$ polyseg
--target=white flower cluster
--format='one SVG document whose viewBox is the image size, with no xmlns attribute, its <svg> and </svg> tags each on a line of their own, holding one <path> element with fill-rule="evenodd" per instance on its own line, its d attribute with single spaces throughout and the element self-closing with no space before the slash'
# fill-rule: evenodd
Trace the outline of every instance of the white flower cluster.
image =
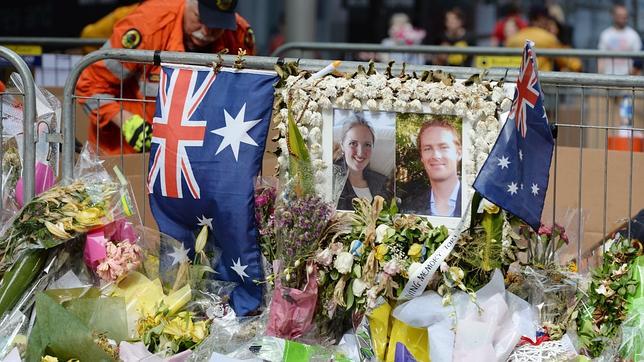
<svg viewBox="0 0 644 362">
<path fill-rule="evenodd" d="M 370 76 L 360 75 L 350 79 L 328 75 L 322 78 L 312 80 L 299 76 L 291 76 L 286 79 L 285 86 L 277 90 L 286 105 L 290 105 L 293 117 L 309 147 L 318 183 L 323 183 L 326 165 L 322 161 L 322 111 L 337 108 L 360 110 L 407 112 L 424 112 L 458 115 L 471 124 L 470 132 L 464 137 L 469 137 L 472 147 L 470 160 L 464 163 L 464 181 L 471 185 L 489 153 L 501 129 L 498 115 L 510 108 L 511 100 L 507 98 L 503 88 L 489 83 L 475 83 L 468 86 L 459 81 L 450 86 L 440 82 L 425 82 L 413 78 L 405 80 L 397 77 L 388 79 L 384 74 L 378 73 Z M 280 134 L 279 146 L 283 154 L 278 158 L 279 170 L 285 170 L 288 166 L 288 151 L 286 143 L 288 112 L 284 107 L 274 114 L 273 119 Z"/>
</svg>

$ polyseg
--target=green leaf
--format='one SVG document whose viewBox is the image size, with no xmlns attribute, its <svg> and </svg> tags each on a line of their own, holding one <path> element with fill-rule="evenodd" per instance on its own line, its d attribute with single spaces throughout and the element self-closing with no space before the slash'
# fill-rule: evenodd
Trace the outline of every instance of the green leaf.
<svg viewBox="0 0 644 362">
<path fill-rule="evenodd" d="M 355 299 L 353 294 L 352 287 L 354 280 L 353 278 L 346 289 L 346 294 L 347 298 L 346 301 L 346 305 L 345 309 L 348 310 L 353 306 L 354 300 Z"/>
<path fill-rule="evenodd" d="M 330 272 L 330 276 L 332 280 L 337 281 L 339 277 L 339 272 L 335 269 Z"/>
<path fill-rule="evenodd" d="M 481 214 L 477 213 L 480 204 L 483 198 L 481 194 L 479 192 L 475 192 L 473 196 L 472 195 L 471 210 L 471 225 L 475 225 L 478 224 Z"/>
<path fill-rule="evenodd" d="M 391 201 L 390 204 L 389 209 L 389 213 L 390 215 L 394 215 L 398 213 L 398 208 L 395 196 Z"/>
</svg>

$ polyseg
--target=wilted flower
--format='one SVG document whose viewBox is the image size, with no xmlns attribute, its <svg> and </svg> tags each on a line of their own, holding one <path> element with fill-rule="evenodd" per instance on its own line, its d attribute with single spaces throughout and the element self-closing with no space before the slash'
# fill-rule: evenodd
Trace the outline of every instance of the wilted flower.
<svg viewBox="0 0 644 362">
<path fill-rule="evenodd" d="M 483 210 L 489 214 L 497 214 L 500 210 L 500 208 L 495 204 L 484 198 L 482 201 Z"/>
<path fill-rule="evenodd" d="M 376 307 L 377 300 L 378 296 L 378 290 L 377 286 L 373 286 L 367 290 L 367 308 L 372 309 Z"/>
<path fill-rule="evenodd" d="M 397 260 L 393 259 L 395 260 L 391 260 L 385 264 L 383 268 L 384 272 L 391 276 L 393 276 L 397 275 L 400 271 L 400 266 Z"/>
<path fill-rule="evenodd" d="M 552 233 L 552 228 L 547 226 L 543 224 L 540 225 L 538 232 L 539 235 L 543 235 L 550 236 Z"/>
<path fill-rule="evenodd" d="M 334 242 L 329 245 L 329 248 L 332 253 L 332 254 L 336 255 L 342 252 L 344 245 L 340 242 Z"/>
<path fill-rule="evenodd" d="M 135 270 L 140 265 L 141 259 L 141 250 L 139 246 L 128 241 L 124 241 L 117 244 L 109 241 L 106 245 L 106 251 L 107 255 L 105 259 L 100 262 L 96 269 L 96 272 L 101 279 L 107 281 L 116 281 L 126 276 L 131 271 Z"/>
<path fill-rule="evenodd" d="M 346 274 L 350 272 L 353 265 L 353 256 L 351 253 L 347 252 L 343 252 L 339 253 L 335 260 L 334 265 L 335 269 L 339 271 L 338 272 L 342 274 Z"/>
<path fill-rule="evenodd" d="M 315 257 L 315 261 L 319 264 L 324 266 L 328 266 L 332 263 L 333 259 L 333 253 L 327 248 L 324 249 L 319 251 L 318 252 Z"/>
</svg>

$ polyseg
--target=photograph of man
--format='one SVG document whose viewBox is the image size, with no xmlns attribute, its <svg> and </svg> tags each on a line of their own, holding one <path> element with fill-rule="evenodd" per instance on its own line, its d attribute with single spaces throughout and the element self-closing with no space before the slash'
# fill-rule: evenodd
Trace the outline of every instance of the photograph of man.
<svg viewBox="0 0 644 362">
<path fill-rule="evenodd" d="M 462 146 L 460 133 L 456 128 L 453 121 L 441 118 L 426 119 L 418 132 L 416 141 L 419 157 L 426 175 L 425 184 L 419 187 L 420 189 L 409 193 L 408 197 L 402 201 L 401 212 L 432 216 L 461 217 L 461 185 L 459 173 L 462 156 Z"/>
<path fill-rule="evenodd" d="M 376 195 L 384 196 L 385 200 L 390 200 L 392 195 L 390 188 L 390 175 L 393 171 L 394 155 L 393 143 L 385 141 L 388 138 L 393 139 L 393 135 L 395 131 L 393 119 L 389 121 L 390 126 L 375 123 L 376 127 L 367 118 L 377 112 L 353 112 L 343 115 L 338 113 L 334 117 L 335 129 L 342 132 L 334 132 L 335 153 L 334 166 L 338 171 L 334 173 L 334 195 L 339 195 L 337 210 L 353 210 L 352 201 L 355 197 L 367 199 L 371 202 Z M 383 139 L 377 138 L 379 133 Z M 386 133 L 391 133 L 387 138 Z"/>
</svg>

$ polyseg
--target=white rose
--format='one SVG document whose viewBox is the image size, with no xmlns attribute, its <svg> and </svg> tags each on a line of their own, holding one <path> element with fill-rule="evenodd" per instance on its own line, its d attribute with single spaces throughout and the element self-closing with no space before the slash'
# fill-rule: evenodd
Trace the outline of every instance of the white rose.
<svg viewBox="0 0 644 362">
<path fill-rule="evenodd" d="M 380 224 L 376 229 L 376 241 L 375 239 L 376 244 L 379 244 L 385 241 L 389 237 L 392 232 L 395 233 L 395 230 L 389 226 L 385 224 Z"/>
<path fill-rule="evenodd" d="M 505 112 L 510 110 L 512 104 L 512 100 L 508 99 L 510 98 L 505 98 L 502 102 L 500 108 L 501 112 Z"/>
<path fill-rule="evenodd" d="M 352 291 L 354 296 L 357 297 L 361 297 L 367 287 L 367 284 L 360 279 L 355 279 L 353 282 L 352 287 Z"/>
<path fill-rule="evenodd" d="M 336 258 L 334 262 L 334 266 L 337 271 L 342 274 L 346 274 L 350 272 L 353 264 L 353 255 L 348 252 L 344 251 L 339 253 Z"/>
</svg>

